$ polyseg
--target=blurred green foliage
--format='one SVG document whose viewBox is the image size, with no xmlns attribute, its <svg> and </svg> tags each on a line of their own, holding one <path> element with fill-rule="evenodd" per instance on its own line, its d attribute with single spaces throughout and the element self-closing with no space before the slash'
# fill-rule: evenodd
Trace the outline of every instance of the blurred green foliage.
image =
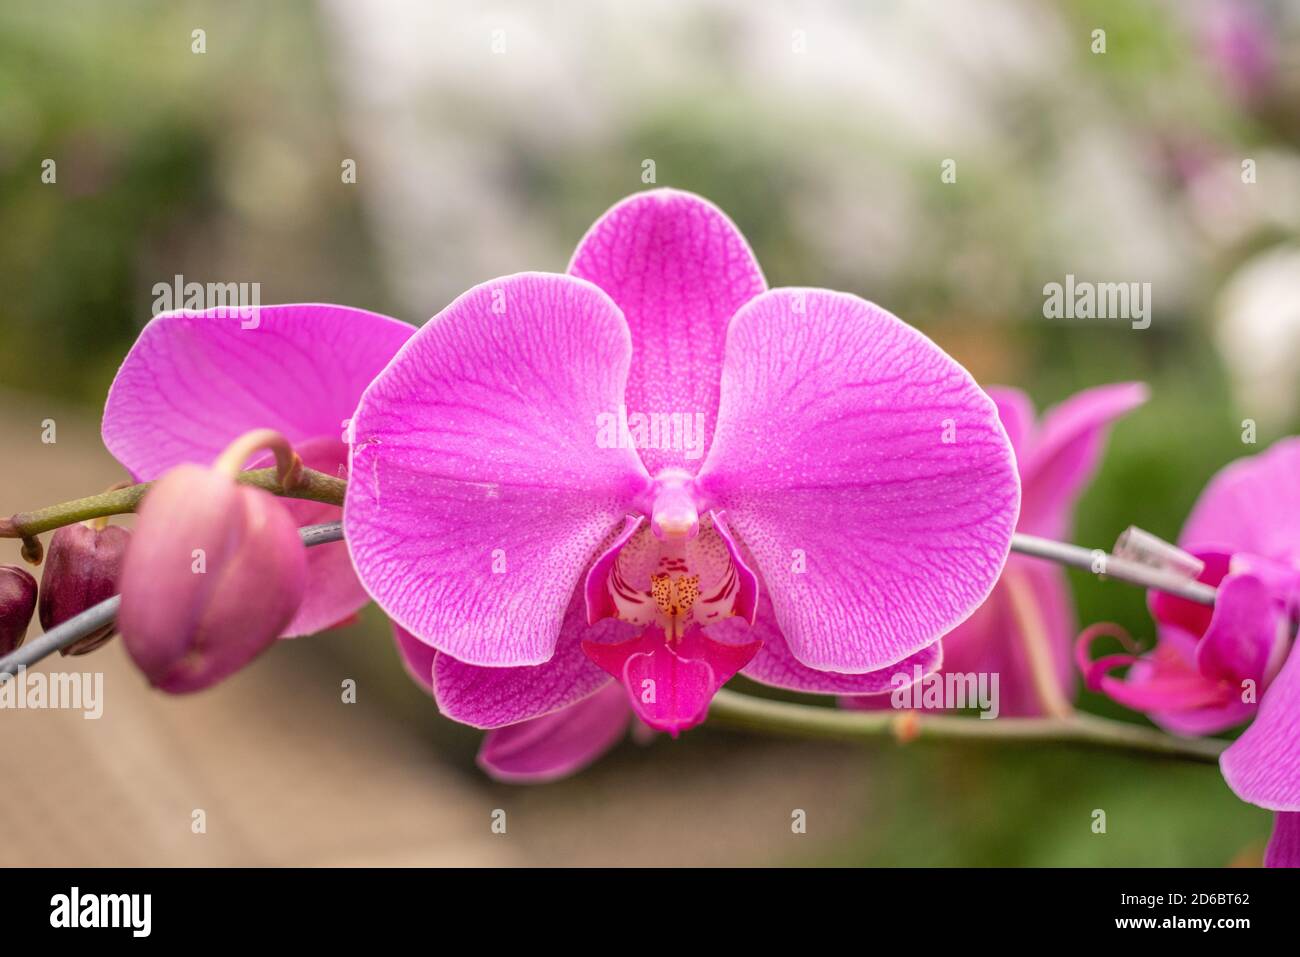
<svg viewBox="0 0 1300 957">
<path fill-rule="evenodd" d="M 335 300 L 381 310 L 391 307 L 373 273 L 373 256 L 352 191 L 338 188 L 339 133 L 315 7 L 311 3 L 178 5 L 164 2 L 103 3 L 56 1 L 0 5 L 0 354 L 0 386 L 75 397 L 92 406 L 101 402 L 119 362 L 151 313 L 154 284 L 181 274 L 194 281 L 260 281 L 263 302 Z M 193 53 L 191 37 L 198 24 L 207 31 L 207 53 Z M 56 183 L 42 182 L 43 162 L 54 159 Z"/>
</svg>

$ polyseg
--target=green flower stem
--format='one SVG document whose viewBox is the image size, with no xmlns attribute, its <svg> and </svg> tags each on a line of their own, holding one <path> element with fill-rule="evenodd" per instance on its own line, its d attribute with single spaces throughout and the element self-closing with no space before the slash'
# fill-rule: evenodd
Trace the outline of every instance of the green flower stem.
<svg viewBox="0 0 1300 957">
<path fill-rule="evenodd" d="M 1079 713 L 1063 718 L 1011 718 L 985 719 L 957 715 L 891 711 L 856 711 L 774 701 L 722 689 L 715 696 L 709 710 L 709 723 L 749 731 L 838 740 L 871 740 L 891 736 L 904 743 L 919 739 L 944 740 L 968 740 L 1009 743 L 1071 744 L 1176 758 L 1205 763 L 1216 763 L 1227 742 L 1211 739 L 1180 738 L 1142 726 Z"/>
<path fill-rule="evenodd" d="M 0 537 L 22 538 L 30 543 L 36 535 L 78 522 L 100 517 L 135 512 L 152 483 L 142 483 L 96 495 L 27 512 L 21 512 L 0 521 Z M 237 478 L 239 482 L 260 488 L 277 495 L 342 506 L 346 487 L 345 480 L 303 467 L 298 484 L 289 492 L 281 488 L 278 467 L 243 471 Z"/>
<path fill-rule="evenodd" d="M 286 491 L 296 488 L 301 483 L 302 462 L 289 441 L 280 433 L 271 429 L 262 428 L 249 431 L 235 439 L 222 453 L 212 465 L 215 470 L 224 472 L 236 479 L 242 472 L 241 465 L 257 452 L 269 451 L 274 454 L 277 464 L 279 484 Z"/>
</svg>

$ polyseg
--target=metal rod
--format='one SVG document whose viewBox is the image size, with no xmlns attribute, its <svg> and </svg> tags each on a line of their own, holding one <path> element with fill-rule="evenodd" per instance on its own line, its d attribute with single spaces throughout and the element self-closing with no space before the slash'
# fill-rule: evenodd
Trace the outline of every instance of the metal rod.
<svg viewBox="0 0 1300 957">
<path fill-rule="evenodd" d="M 1088 571 L 1102 578 L 1110 578 L 1146 588 L 1158 590 L 1203 605 L 1214 606 L 1216 590 L 1211 586 L 1139 563 L 1120 558 L 1102 549 L 1091 549 L 1034 536 L 1016 533 L 1013 537 L 1011 551 Z"/>
<path fill-rule="evenodd" d="M 343 540 L 342 522 L 336 521 L 327 523 L 305 526 L 299 529 L 304 546 L 310 547 Z"/>
</svg>

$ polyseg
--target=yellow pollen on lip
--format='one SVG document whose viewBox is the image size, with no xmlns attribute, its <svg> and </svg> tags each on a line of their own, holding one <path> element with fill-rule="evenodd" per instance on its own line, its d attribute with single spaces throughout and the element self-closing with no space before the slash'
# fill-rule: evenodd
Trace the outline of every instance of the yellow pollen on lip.
<svg viewBox="0 0 1300 957">
<path fill-rule="evenodd" d="M 689 615 L 699 595 L 699 575 L 672 575 L 660 573 L 651 575 L 651 594 L 663 615 L 670 620 L 671 637 L 676 637 L 680 631 L 680 622 Z"/>
</svg>

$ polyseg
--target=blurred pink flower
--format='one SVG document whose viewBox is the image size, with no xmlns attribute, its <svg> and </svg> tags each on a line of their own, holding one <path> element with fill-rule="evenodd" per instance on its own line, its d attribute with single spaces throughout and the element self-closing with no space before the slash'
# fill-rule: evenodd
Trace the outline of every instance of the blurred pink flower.
<svg viewBox="0 0 1300 957">
<path fill-rule="evenodd" d="M 554 714 L 620 679 L 634 712 L 650 726 L 675 733 L 702 720 L 714 691 L 736 671 L 776 686 L 831 694 L 886 690 L 891 672 L 938 666 L 938 640 L 986 597 L 1006 559 L 1020 495 L 1010 447 L 993 404 L 958 364 L 895 316 L 854 296 L 817 289 L 766 289 L 744 237 L 717 208 L 690 194 L 658 189 L 631 197 L 604 214 L 582 241 L 567 275 L 523 273 L 487 282 L 461 296 L 415 335 L 365 392 L 357 409 L 344 523 L 355 566 L 369 592 L 409 636 L 433 649 L 426 674 L 444 714 L 481 728 L 498 728 Z M 637 415 L 698 426 L 698 441 L 646 441 Z"/>
<path fill-rule="evenodd" d="M 1264 453 L 1239 460 L 1218 473 L 1202 493 L 1180 537 L 1180 547 L 1205 562 L 1198 580 L 1218 587 L 1213 609 L 1157 591 L 1150 594 L 1149 605 L 1158 627 L 1158 647 L 1143 657 L 1119 653 L 1088 662 L 1087 633 L 1081 636 L 1079 654 L 1089 685 L 1131 708 L 1148 713 L 1157 724 L 1183 735 L 1212 734 L 1255 718 L 1247 729 L 1223 754 L 1220 763 L 1227 783 L 1241 799 L 1281 813 L 1269 860 L 1299 866 L 1294 812 L 1300 812 L 1300 654 L 1294 654 L 1293 629 L 1300 606 L 1300 437 L 1281 440 Z M 1122 680 L 1108 673 L 1126 664 L 1132 666 Z"/>
<path fill-rule="evenodd" d="M 1213 0 L 1204 7 L 1199 24 L 1201 40 L 1206 55 L 1217 70 L 1228 88 L 1237 98 L 1247 101 L 1255 99 L 1271 87 L 1277 74 L 1278 58 L 1276 27 L 1265 7 L 1254 0 Z"/>
</svg>

